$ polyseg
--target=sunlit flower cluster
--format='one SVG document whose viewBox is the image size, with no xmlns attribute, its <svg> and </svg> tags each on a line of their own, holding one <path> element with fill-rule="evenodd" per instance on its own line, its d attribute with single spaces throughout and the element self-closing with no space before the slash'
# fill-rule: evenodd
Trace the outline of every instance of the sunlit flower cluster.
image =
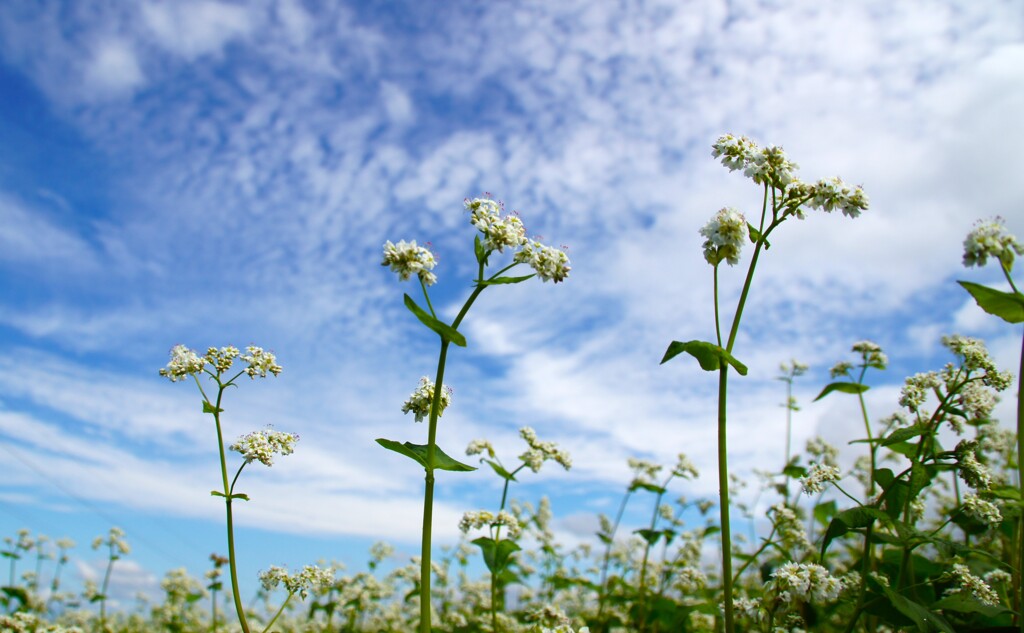
<svg viewBox="0 0 1024 633">
<path fill-rule="evenodd" d="M 999 606 L 999 595 L 983 580 L 972 574 L 966 565 L 956 562 L 949 573 L 957 585 L 946 590 L 945 595 L 951 595 L 963 593 L 973 597 L 983 604 L 990 606 Z"/>
<path fill-rule="evenodd" d="M 268 372 L 276 376 L 280 374 L 283 369 L 277 364 L 275 355 L 272 352 L 266 351 L 261 347 L 251 346 L 246 347 L 246 354 L 241 356 L 241 360 L 248 364 L 247 368 L 243 371 L 252 378 L 258 377 L 266 377 Z"/>
<path fill-rule="evenodd" d="M 900 395 L 899 404 L 912 412 L 918 412 L 925 402 L 929 394 L 942 385 L 942 381 L 937 372 L 930 372 L 918 373 L 905 379 L 905 383 Z"/>
<path fill-rule="evenodd" d="M 787 377 L 793 377 L 800 376 L 806 373 L 809 368 L 807 364 L 798 361 L 793 359 L 789 362 L 780 363 L 780 372 Z"/>
<path fill-rule="evenodd" d="M 297 574 L 290 574 L 286 568 L 272 565 L 267 571 L 260 571 L 258 577 L 265 591 L 271 591 L 279 585 L 283 585 L 290 595 L 298 593 L 302 600 L 306 598 L 310 590 L 331 585 L 334 581 L 334 570 L 330 568 L 323 568 L 313 565 L 307 565 Z"/>
<path fill-rule="evenodd" d="M 111 527 L 106 537 L 99 536 L 94 539 L 91 546 L 95 550 L 103 546 L 111 547 L 111 551 L 122 555 L 126 555 L 130 553 L 130 547 L 125 539 L 125 533 L 120 527 Z"/>
<path fill-rule="evenodd" d="M 813 549 L 802 523 L 791 508 L 781 503 L 777 503 L 770 508 L 769 513 L 783 543 L 788 546 L 808 550 Z"/>
<path fill-rule="evenodd" d="M 991 525 L 999 524 L 1002 520 L 1002 516 L 1000 510 L 995 504 L 980 497 L 974 494 L 968 493 L 963 498 L 963 511 L 968 515 L 978 520 Z"/>
<path fill-rule="evenodd" d="M 818 494 L 824 491 L 825 484 L 839 480 L 841 474 L 839 468 L 833 465 L 818 463 L 811 465 L 805 476 L 800 480 L 804 494 Z"/>
<path fill-rule="evenodd" d="M 983 383 L 999 391 L 1005 390 L 1012 384 L 1013 378 L 1012 374 L 1008 372 L 999 372 L 983 341 L 975 338 L 958 335 L 944 336 L 941 343 L 955 354 L 962 359 L 964 369 L 971 372 L 980 370 L 985 372 L 983 379 Z"/>
<path fill-rule="evenodd" d="M 1016 255 L 1024 254 L 1024 246 L 1006 229 L 1003 218 L 996 217 L 987 221 L 979 221 L 964 240 L 964 247 L 963 264 L 967 267 L 986 265 L 988 258 L 992 257 L 999 260 L 1004 269 L 1008 271 L 1012 269 L 1014 261 Z"/>
<path fill-rule="evenodd" d="M 821 605 L 836 601 L 842 588 L 840 580 L 834 577 L 822 566 L 815 564 L 800 564 L 792 562 L 787 562 L 775 570 L 772 574 L 772 580 L 769 585 L 782 602 L 787 603 L 796 600 L 802 600 Z"/>
<path fill-rule="evenodd" d="M 733 171 L 742 169 L 745 175 L 758 184 L 768 183 L 774 187 L 783 189 L 794 180 L 794 173 L 798 166 L 788 159 L 781 147 L 774 146 L 762 148 L 745 136 L 736 137 L 730 133 L 719 138 L 713 145 L 712 156 L 722 159 L 722 164 Z"/>
<path fill-rule="evenodd" d="M 972 488 L 976 490 L 983 490 L 990 487 L 992 480 L 992 476 L 988 468 L 977 460 L 976 454 L 978 443 L 972 440 L 961 440 L 955 448 L 959 469 L 959 476 Z"/>
<path fill-rule="evenodd" d="M 427 377 L 422 377 L 419 386 L 404 403 L 402 409 L 403 413 L 414 412 L 415 422 L 421 422 L 429 416 L 436 385 Z M 441 390 L 438 417 L 440 418 L 445 410 L 451 404 L 452 388 L 446 387 Z"/>
<path fill-rule="evenodd" d="M 485 510 L 465 512 L 459 524 L 459 529 L 464 533 L 468 533 L 469 530 L 485 527 L 497 528 L 504 525 L 508 530 L 509 537 L 515 539 L 520 535 L 522 528 L 518 519 L 510 513 L 504 510 L 499 511 L 497 515 Z"/>
<path fill-rule="evenodd" d="M 695 479 L 699 477 L 699 471 L 686 454 L 679 453 L 677 457 L 677 462 L 672 472 L 673 476 L 685 479 Z"/>
<path fill-rule="evenodd" d="M 199 373 L 204 369 L 205 364 L 205 360 L 193 351 L 184 345 L 180 344 L 171 349 L 171 358 L 166 367 L 159 370 L 159 374 L 168 378 L 172 382 L 185 379 L 187 376 Z"/>
<path fill-rule="evenodd" d="M 274 456 L 278 454 L 284 456 L 292 454 L 299 436 L 295 434 L 264 429 L 259 431 L 255 431 L 239 437 L 237 441 L 228 448 L 231 450 L 240 453 L 248 464 L 256 460 L 269 467 L 273 465 Z"/>
<path fill-rule="evenodd" d="M 837 209 L 847 216 L 853 218 L 858 217 L 862 211 L 867 210 L 869 203 L 867 196 L 860 186 L 850 186 L 837 177 L 820 180 L 810 188 L 811 198 L 806 204 L 813 208 L 819 208 L 826 212 L 831 212 Z"/>
<path fill-rule="evenodd" d="M 745 217 L 734 208 L 721 208 L 704 227 L 700 229 L 700 234 L 706 238 L 703 244 L 704 256 L 707 262 L 716 266 L 724 259 L 732 266 L 738 263 L 741 250 L 748 237 L 748 227 Z"/>
<path fill-rule="evenodd" d="M 514 262 L 528 264 L 543 282 L 551 281 L 557 283 L 565 280 L 571 271 L 570 262 L 568 257 L 564 250 L 548 246 L 534 240 L 528 240 L 523 245 L 521 250 L 514 255 Z"/>
<path fill-rule="evenodd" d="M 492 460 L 496 454 L 493 446 L 490 441 L 483 439 L 475 439 L 470 442 L 466 450 L 466 455 L 472 456 L 486 453 Z"/>
<path fill-rule="evenodd" d="M 501 216 L 502 204 L 488 198 L 478 198 L 471 200 L 466 200 L 464 204 L 467 210 L 471 211 L 471 222 L 484 236 L 484 243 L 487 250 L 496 250 L 502 253 L 505 247 L 517 248 L 527 243 L 526 230 L 520 218 L 513 214 Z"/>
<path fill-rule="evenodd" d="M 538 472 L 545 461 L 554 460 L 567 470 L 571 468 L 571 457 L 566 451 L 559 449 L 555 443 L 540 441 L 532 427 L 522 427 L 519 434 L 527 443 L 530 448 L 519 457 L 533 472 Z"/>
<path fill-rule="evenodd" d="M 834 446 L 819 436 L 813 436 L 806 442 L 806 452 L 817 460 L 817 462 L 825 465 L 838 466 L 839 449 Z"/>
<path fill-rule="evenodd" d="M 863 340 L 853 344 L 850 350 L 861 355 L 864 366 L 871 367 L 878 369 L 885 369 L 888 365 L 888 358 L 879 345 L 869 340 Z"/>
<path fill-rule="evenodd" d="M 390 241 L 385 242 L 383 253 L 383 260 L 381 265 L 390 267 L 393 272 L 397 273 L 402 281 L 408 280 L 412 275 L 417 275 L 424 284 L 430 286 L 437 282 L 437 277 L 432 271 L 437 262 L 435 257 L 431 251 L 424 247 L 418 246 L 415 240 L 408 242 L 403 240 L 395 244 Z"/>
</svg>

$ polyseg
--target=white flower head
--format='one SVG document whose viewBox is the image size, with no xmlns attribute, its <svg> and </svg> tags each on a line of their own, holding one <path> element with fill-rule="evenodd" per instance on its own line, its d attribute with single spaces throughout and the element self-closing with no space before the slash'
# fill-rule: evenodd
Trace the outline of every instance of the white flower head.
<svg viewBox="0 0 1024 633">
<path fill-rule="evenodd" d="M 257 461 L 269 467 L 273 465 L 274 456 L 278 454 L 285 456 L 293 453 L 295 444 L 300 437 L 296 434 L 288 433 L 264 429 L 241 436 L 229 449 L 240 453 L 247 463 Z"/>
<path fill-rule="evenodd" d="M 427 377 L 422 377 L 419 386 L 404 403 L 402 409 L 403 413 L 413 412 L 417 423 L 429 417 L 435 390 L 435 384 Z M 452 388 L 446 387 L 441 390 L 438 417 L 440 418 L 445 410 L 451 404 Z"/>
<path fill-rule="evenodd" d="M 968 515 L 982 522 L 992 525 L 996 525 L 1002 522 L 1002 516 L 998 506 L 972 493 L 968 493 L 963 498 L 963 511 Z"/>
<path fill-rule="evenodd" d="M 567 278 L 571 270 L 570 261 L 564 250 L 548 246 L 534 240 L 527 240 L 522 246 L 521 250 L 514 255 L 514 261 L 518 263 L 524 263 L 533 268 L 537 275 L 543 282 L 552 281 L 556 283 L 563 281 Z"/>
<path fill-rule="evenodd" d="M 945 595 L 951 595 L 963 593 L 971 596 L 983 604 L 990 606 L 999 606 L 999 596 L 985 581 L 971 574 L 968 566 L 956 562 L 949 573 L 957 586 L 946 590 Z"/>
<path fill-rule="evenodd" d="M 513 213 L 502 217 L 501 212 L 504 205 L 485 197 L 465 201 L 465 208 L 471 212 L 471 222 L 484 236 L 484 244 L 488 251 L 496 250 L 502 253 L 505 247 L 517 248 L 527 243 L 526 230 L 520 218 Z"/>
<path fill-rule="evenodd" d="M 819 180 L 811 189 L 813 197 L 808 203 L 809 206 L 829 212 L 838 209 L 845 215 L 852 218 L 859 216 L 862 211 L 867 210 L 869 203 L 867 196 L 860 186 L 851 187 L 837 177 Z"/>
<path fill-rule="evenodd" d="M 426 286 L 433 285 L 437 280 L 436 276 L 432 271 L 437 262 L 435 257 L 431 251 L 424 247 L 418 246 L 415 240 L 408 242 L 402 240 L 397 245 L 388 240 L 384 245 L 382 266 L 390 266 L 391 270 L 399 275 L 400 280 L 404 281 L 409 279 L 412 275 L 417 275 Z"/>
<path fill-rule="evenodd" d="M 250 346 L 246 348 L 247 353 L 241 356 L 241 360 L 248 364 L 247 368 L 243 371 L 251 378 L 260 377 L 266 377 L 268 372 L 276 376 L 281 373 L 282 367 L 277 364 L 275 355 L 272 352 L 266 351 L 262 348 L 254 346 Z"/>
<path fill-rule="evenodd" d="M 715 267 L 724 259 L 731 265 L 738 263 L 741 250 L 749 235 L 747 223 L 744 216 L 735 209 L 726 207 L 719 210 L 711 220 L 700 230 L 700 234 L 706 238 L 703 246 L 705 259 Z"/>
<path fill-rule="evenodd" d="M 204 368 L 206 361 L 195 352 L 184 345 L 180 344 L 171 349 L 171 358 L 166 367 L 159 370 L 159 374 L 166 377 L 172 382 L 185 379 L 187 376 L 200 373 Z"/>
<path fill-rule="evenodd" d="M 1016 255 L 1024 254 L 1024 246 L 1006 229 L 1003 218 L 997 217 L 987 221 L 979 221 L 964 240 L 964 248 L 963 263 L 965 267 L 980 266 L 986 265 L 988 258 L 992 257 L 999 260 L 1004 269 L 1008 271 L 1012 269 Z"/>
<path fill-rule="evenodd" d="M 806 475 L 800 479 L 802 487 L 804 493 L 809 495 L 822 493 L 825 488 L 825 484 L 839 480 L 841 474 L 839 468 L 832 465 L 821 463 L 812 464 Z"/>
<path fill-rule="evenodd" d="M 561 449 L 553 442 L 540 441 L 532 427 L 522 427 L 519 434 L 527 442 L 529 449 L 519 457 L 533 472 L 538 472 L 545 461 L 554 460 L 567 470 L 571 468 L 572 463 L 569 454 Z"/>
<path fill-rule="evenodd" d="M 300 598 L 305 599 L 310 590 L 328 586 L 334 583 L 334 570 L 330 568 L 323 568 L 313 565 L 307 565 L 297 574 L 290 574 L 285 567 L 271 566 L 269 570 L 259 572 L 258 576 L 264 589 L 269 592 L 282 583 L 286 590 L 291 594 L 299 593 Z"/>
</svg>

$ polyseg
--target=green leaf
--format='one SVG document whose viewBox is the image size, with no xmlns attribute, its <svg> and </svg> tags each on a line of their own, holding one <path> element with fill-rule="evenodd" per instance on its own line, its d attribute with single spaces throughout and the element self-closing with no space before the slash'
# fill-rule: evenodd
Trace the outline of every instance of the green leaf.
<svg viewBox="0 0 1024 633">
<path fill-rule="evenodd" d="M 377 438 L 376 442 L 387 449 L 406 456 L 414 460 L 425 468 L 430 470 L 427 463 L 428 446 L 413 444 L 409 442 L 401 443 L 389 439 Z M 465 472 L 477 470 L 478 468 L 461 463 L 447 455 L 440 447 L 435 446 L 434 463 L 433 468 L 450 471 Z"/>
<path fill-rule="evenodd" d="M 872 578 L 868 581 L 876 588 L 881 590 L 894 608 L 914 622 L 921 633 L 931 633 L 937 631 L 945 633 L 957 633 L 942 615 L 932 611 L 920 603 L 911 600 Z"/>
<path fill-rule="evenodd" d="M 990 618 L 996 617 L 1004 613 L 1010 612 L 1005 607 L 984 605 L 977 600 L 963 593 L 959 593 L 946 596 L 931 605 L 931 608 L 958 612 L 961 613 L 978 613 Z"/>
<path fill-rule="evenodd" d="M 1003 499 L 1017 500 L 1021 499 L 1020 491 L 1017 487 L 1006 485 L 994 486 L 989 488 L 986 492 L 995 497 Z"/>
<path fill-rule="evenodd" d="M 836 513 L 837 509 L 837 505 L 835 499 L 827 502 L 818 504 L 814 507 L 813 514 L 814 518 L 822 525 L 827 525 L 829 521 Z"/>
<path fill-rule="evenodd" d="M 889 523 L 891 518 L 885 513 L 873 507 L 860 506 L 848 509 L 841 512 L 833 518 L 827 530 L 822 543 L 821 556 L 824 557 L 830 543 L 835 539 L 855 529 L 866 527 L 874 521 L 879 520 Z"/>
<path fill-rule="evenodd" d="M 673 341 L 669 346 L 661 362 L 663 364 L 678 355 L 685 352 L 696 358 L 702 368 L 706 371 L 715 371 L 721 368 L 723 361 L 735 368 L 740 375 L 747 375 L 747 367 L 720 346 L 704 341 L 692 340 L 685 342 Z"/>
<path fill-rule="evenodd" d="M 204 399 L 203 404 L 203 412 L 205 413 L 214 414 L 219 413 L 225 411 L 221 408 L 218 408 L 213 405 Z"/>
<path fill-rule="evenodd" d="M 210 494 L 212 495 L 210 496 L 215 496 L 224 498 L 227 496 L 223 493 L 215 490 L 212 490 Z"/>
<path fill-rule="evenodd" d="M 900 442 L 904 442 L 908 440 L 921 435 L 927 431 L 927 426 L 916 424 L 909 427 L 896 429 L 882 440 L 881 446 L 889 446 Z"/>
<path fill-rule="evenodd" d="M 512 284 L 520 283 L 536 276 L 536 274 L 531 274 L 529 275 L 514 277 L 499 277 L 479 282 L 477 284 L 484 286 L 489 285 Z"/>
<path fill-rule="evenodd" d="M 429 314 L 419 307 L 413 299 L 407 294 L 404 294 L 404 301 L 407 308 L 425 325 L 429 328 L 438 333 L 442 340 L 449 341 L 461 347 L 466 347 L 466 341 L 463 335 L 454 328 L 440 321 Z"/>
<path fill-rule="evenodd" d="M 759 230 L 750 223 L 748 221 L 748 232 L 750 241 L 755 244 L 763 238 Z M 765 249 L 766 250 L 770 249 L 770 243 L 766 240 L 764 241 Z"/>
<path fill-rule="evenodd" d="M 649 529 L 637 529 L 632 533 L 640 535 L 650 546 L 655 545 L 662 535 L 662 531 Z"/>
<path fill-rule="evenodd" d="M 795 463 L 791 463 L 783 469 L 782 474 L 792 479 L 799 479 L 803 477 L 807 474 L 806 468 Z"/>
<path fill-rule="evenodd" d="M 818 401 L 834 391 L 851 394 L 861 394 L 869 390 L 870 387 L 861 383 L 843 381 L 831 383 L 825 386 L 821 392 L 813 401 Z"/>
<path fill-rule="evenodd" d="M 240 499 L 245 501 L 249 501 L 250 499 L 247 494 L 241 493 L 235 493 L 237 494 L 232 494 L 230 498 L 233 499 Z"/>
<path fill-rule="evenodd" d="M 1019 323 L 1024 322 L 1024 297 L 1016 293 L 1009 293 L 966 281 L 957 282 L 970 293 L 977 303 L 985 312 L 997 316 L 1010 323 Z"/>
<path fill-rule="evenodd" d="M 480 238 L 479 234 L 474 237 L 474 251 L 478 264 L 485 264 L 487 255 L 485 247 L 482 240 Z"/>
<path fill-rule="evenodd" d="M 907 442 L 899 442 L 886 447 L 891 451 L 912 459 L 917 457 L 918 445 Z"/>
<path fill-rule="evenodd" d="M 481 460 L 489 464 L 496 473 L 504 479 L 508 481 L 517 481 L 514 476 L 499 464 L 495 461 L 488 459 Z"/>
<path fill-rule="evenodd" d="M 657 494 L 664 494 L 667 489 L 652 483 L 640 481 L 634 481 L 629 488 L 630 491 L 634 491 L 641 489 Z"/>
<path fill-rule="evenodd" d="M 508 564 L 510 556 L 515 552 L 521 549 L 514 541 L 506 539 L 495 542 L 494 540 L 488 537 L 480 537 L 471 542 L 481 548 L 485 563 L 492 574 L 496 574 L 502 572 Z"/>
</svg>

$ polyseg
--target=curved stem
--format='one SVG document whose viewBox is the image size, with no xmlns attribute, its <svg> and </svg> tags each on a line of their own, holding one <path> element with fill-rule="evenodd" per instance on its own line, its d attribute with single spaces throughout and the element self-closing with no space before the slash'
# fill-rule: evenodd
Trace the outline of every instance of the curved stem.
<svg viewBox="0 0 1024 633">
<path fill-rule="evenodd" d="M 283 612 L 289 603 L 293 596 L 295 592 L 290 592 L 288 596 L 274 616 L 263 630 L 263 633 L 267 633 Z"/>
</svg>

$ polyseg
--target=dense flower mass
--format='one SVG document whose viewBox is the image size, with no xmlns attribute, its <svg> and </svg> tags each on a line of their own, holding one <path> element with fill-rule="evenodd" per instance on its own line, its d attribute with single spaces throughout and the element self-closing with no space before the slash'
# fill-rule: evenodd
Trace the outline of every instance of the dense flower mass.
<svg viewBox="0 0 1024 633">
<path fill-rule="evenodd" d="M 863 340 L 856 343 L 851 347 L 851 351 L 861 354 L 863 366 L 879 369 L 885 369 L 888 365 L 888 358 L 879 345 L 869 340 Z"/>
<path fill-rule="evenodd" d="M 521 250 L 514 255 L 514 261 L 518 263 L 524 263 L 533 268 L 539 278 L 544 282 L 551 281 L 557 283 L 566 280 L 571 270 L 569 258 L 563 250 L 545 245 L 535 240 L 527 240 L 522 246 Z"/>
<path fill-rule="evenodd" d="M 488 251 L 495 250 L 502 253 L 505 247 L 517 248 L 527 243 L 526 230 L 520 218 L 513 214 L 501 216 L 502 204 L 488 198 L 478 198 L 465 201 L 465 208 L 471 212 L 471 222 L 484 236 L 485 247 Z"/>
<path fill-rule="evenodd" d="M 513 539 L 517 538 L 520 534 L 522 530 L 521 525 L 516 517 L 505 510 L 501 510 L 497 515 L 485 510 L 478 511 L 469 511 L 464 514 L 459 524 L 459 528 L 463 533 L 467 533 L 470 529 L 478 529 L 484 527 L 497 528 L 504 525 L 508 530 L 509 537 Z"/>
<path fill-rule="evenodd" d="M 706 238 L 703 247 L 705 260 L 716 267 L 724 258 L 731 266 L 737 264 L 742 247 L 748 238 L 748 227 L 745 217 L 734 208 L 724 208 L 719 210 L 711 220 L 700 230 L 700 234 Z"/>
<path fill-rule="evenodd" d="M 289 574 L 286 568 L 272 565 L 269 570 L 259 572 L 259 578 L 264 589 L 269 592 L 279 585 L 283 584 L 286 590 L 291 594 L 298 593 L 304 600 L 310 590 L 331 585 L 334 580 L 334 570 L 330 568 L 323 568 L 313 565 L 307 565 L 297 574 Z"/>
<path fill-rule="evenodd" d="M 840 478 L 840 471 L 837 466 L 819 463 L 814 463 L 807 472 L 807 474 L 800 480 L 804 494 L 818 494 L 824 491 L 825 484 L 836 481 Z"/>
<path fill-rule="evenodd" d="M 983 604 L 990 606 L 999 606 L 999 596 L 985 581 L 971 574 L 968 566 L 956 562 L 952 567 L 950 574 L 955 582 L 956 586 L 946 590 L 945 595 L 963 594 L 970 595 Z"/>
<path fill-rule="evenodd" d="M 171 349 L 171 358 L 166 367 L 159 370 L 159 374 L 168 378 L 172 382 L 176 382 L 185 378 L 190 375 L 196 374 L 202 371 L 205 365 L 205 360 L 193 351 L 184 345 L 180 344 Z"/>
<path fill-rule="evenodd" d="M 281 432 L 265 429 L 241 436 L 229 449 L 240 453 L 247 463 L 257 461 L 269 467 L 273 465 L 274 456 L 278 454 L 284 456 L 292 454 L 294 450 L 294 446 L 299 438 L 296 434 Z"/>
<path fill-rule="evenodd" d="M 838 597 L 842 586 L 840 580 L 834 577 L 822 566 L 815 564 L 801 564 L 789 562 L 782 565 L 772 573 L 771 589 L 786 602 L 793 600 L 800 600 L 822 605 L 835 601 Z"/>
<path fill-rule="evenodd" d="M 106 537 L 99 536 L 94 539 L 92 543 L 92 549 L 98 549 L 104 545 L 110 547 L 112 551 L 116 552 L 121 555 L 126 555 L 130 553 L 130 547 L 125 539 L 125 533 L 120 527 L 111 527 Z"/>
<path fill-rule="evenodd" d="M 402 409 L 403 413 L 413 412 L 417 423 L 429 417 L 431 405 L 434 396 L 435 384 L 427 377 L 422 377 L 419 386 L 404 403 Z M 441 391 L 438 415 L 439 419 L 443 414 L 444 410 L 450 405 L 452 392 L 451 387 L 446 387 Z"/>
<path fill-rule="evenodd" d="M 558 448 L 554 442 L 544 442 L 539 440 L 534 430 L 529 427 L 522 427 L 519 434 L 527 442 L 529 449 L 519 457 L 533 472 L 538 472 L 544 462 L 550 459 L 555 461 L 568 471 L 571 467 L 571 458 L 567 452 Z"/>
<path fill-rule="evenodd" d="M 978 222 L 964 240 L 963 264 L 967 267 L 986 265 L 989 257 L 998 259 L 1005 270 L 1011 270 L 1016 255 L 1024 254 L 1024 246 L 1006 229 L 1003 218 L 996 217 L 990 220 Z"/>
<path fill-rule="evenodd" d="M 837 177 L 820 180 L 810 188 L 811 197 L 807 205 L 813 208 L 819 208 L 826 212 L 831 212 L 837 209 L 847 216 L 853 218 L 857 217 L 868 208 L 869 202 L 866 194 L 860 186 L 850 186 Z"/>
<path fill-rule="evenodd" d="M 417 245 L 415 240 L 408 242 L 401 240 L 397 245 L 388 240 L 384 245 L 382 266 L 389 266 L 391 270 L 399 275 L 400 280 L 404 281 L 409 279 L 412 275 L 417 275 L 426 286 L 433 285 L 437 280 L 436 276 L 432 271 L 437 262 L 432 252 L 426 248 Z"/>
<path fill-rule="evenodd" d="M 967 493 L 963 499 L 963 511 L 968 515 L 980 521 L 993 525 L 1000 523 L 1002 520 L 1002 516 L 998 506 L 991 502 L 981 498 L 975 494 Z"/>
<path fill-rule="evenodd" d="M 280 374 L 283 369 L 278 365 L 274 354 L 259 347 L 253 346 L 246 347 L 247 354 L 241 356 L 241 360 L 247 363 L 248 367 L 244 371 L 250 378 L 261 377 L 266 377 L 268 372 L 276 376 Z"/>
</svg>

